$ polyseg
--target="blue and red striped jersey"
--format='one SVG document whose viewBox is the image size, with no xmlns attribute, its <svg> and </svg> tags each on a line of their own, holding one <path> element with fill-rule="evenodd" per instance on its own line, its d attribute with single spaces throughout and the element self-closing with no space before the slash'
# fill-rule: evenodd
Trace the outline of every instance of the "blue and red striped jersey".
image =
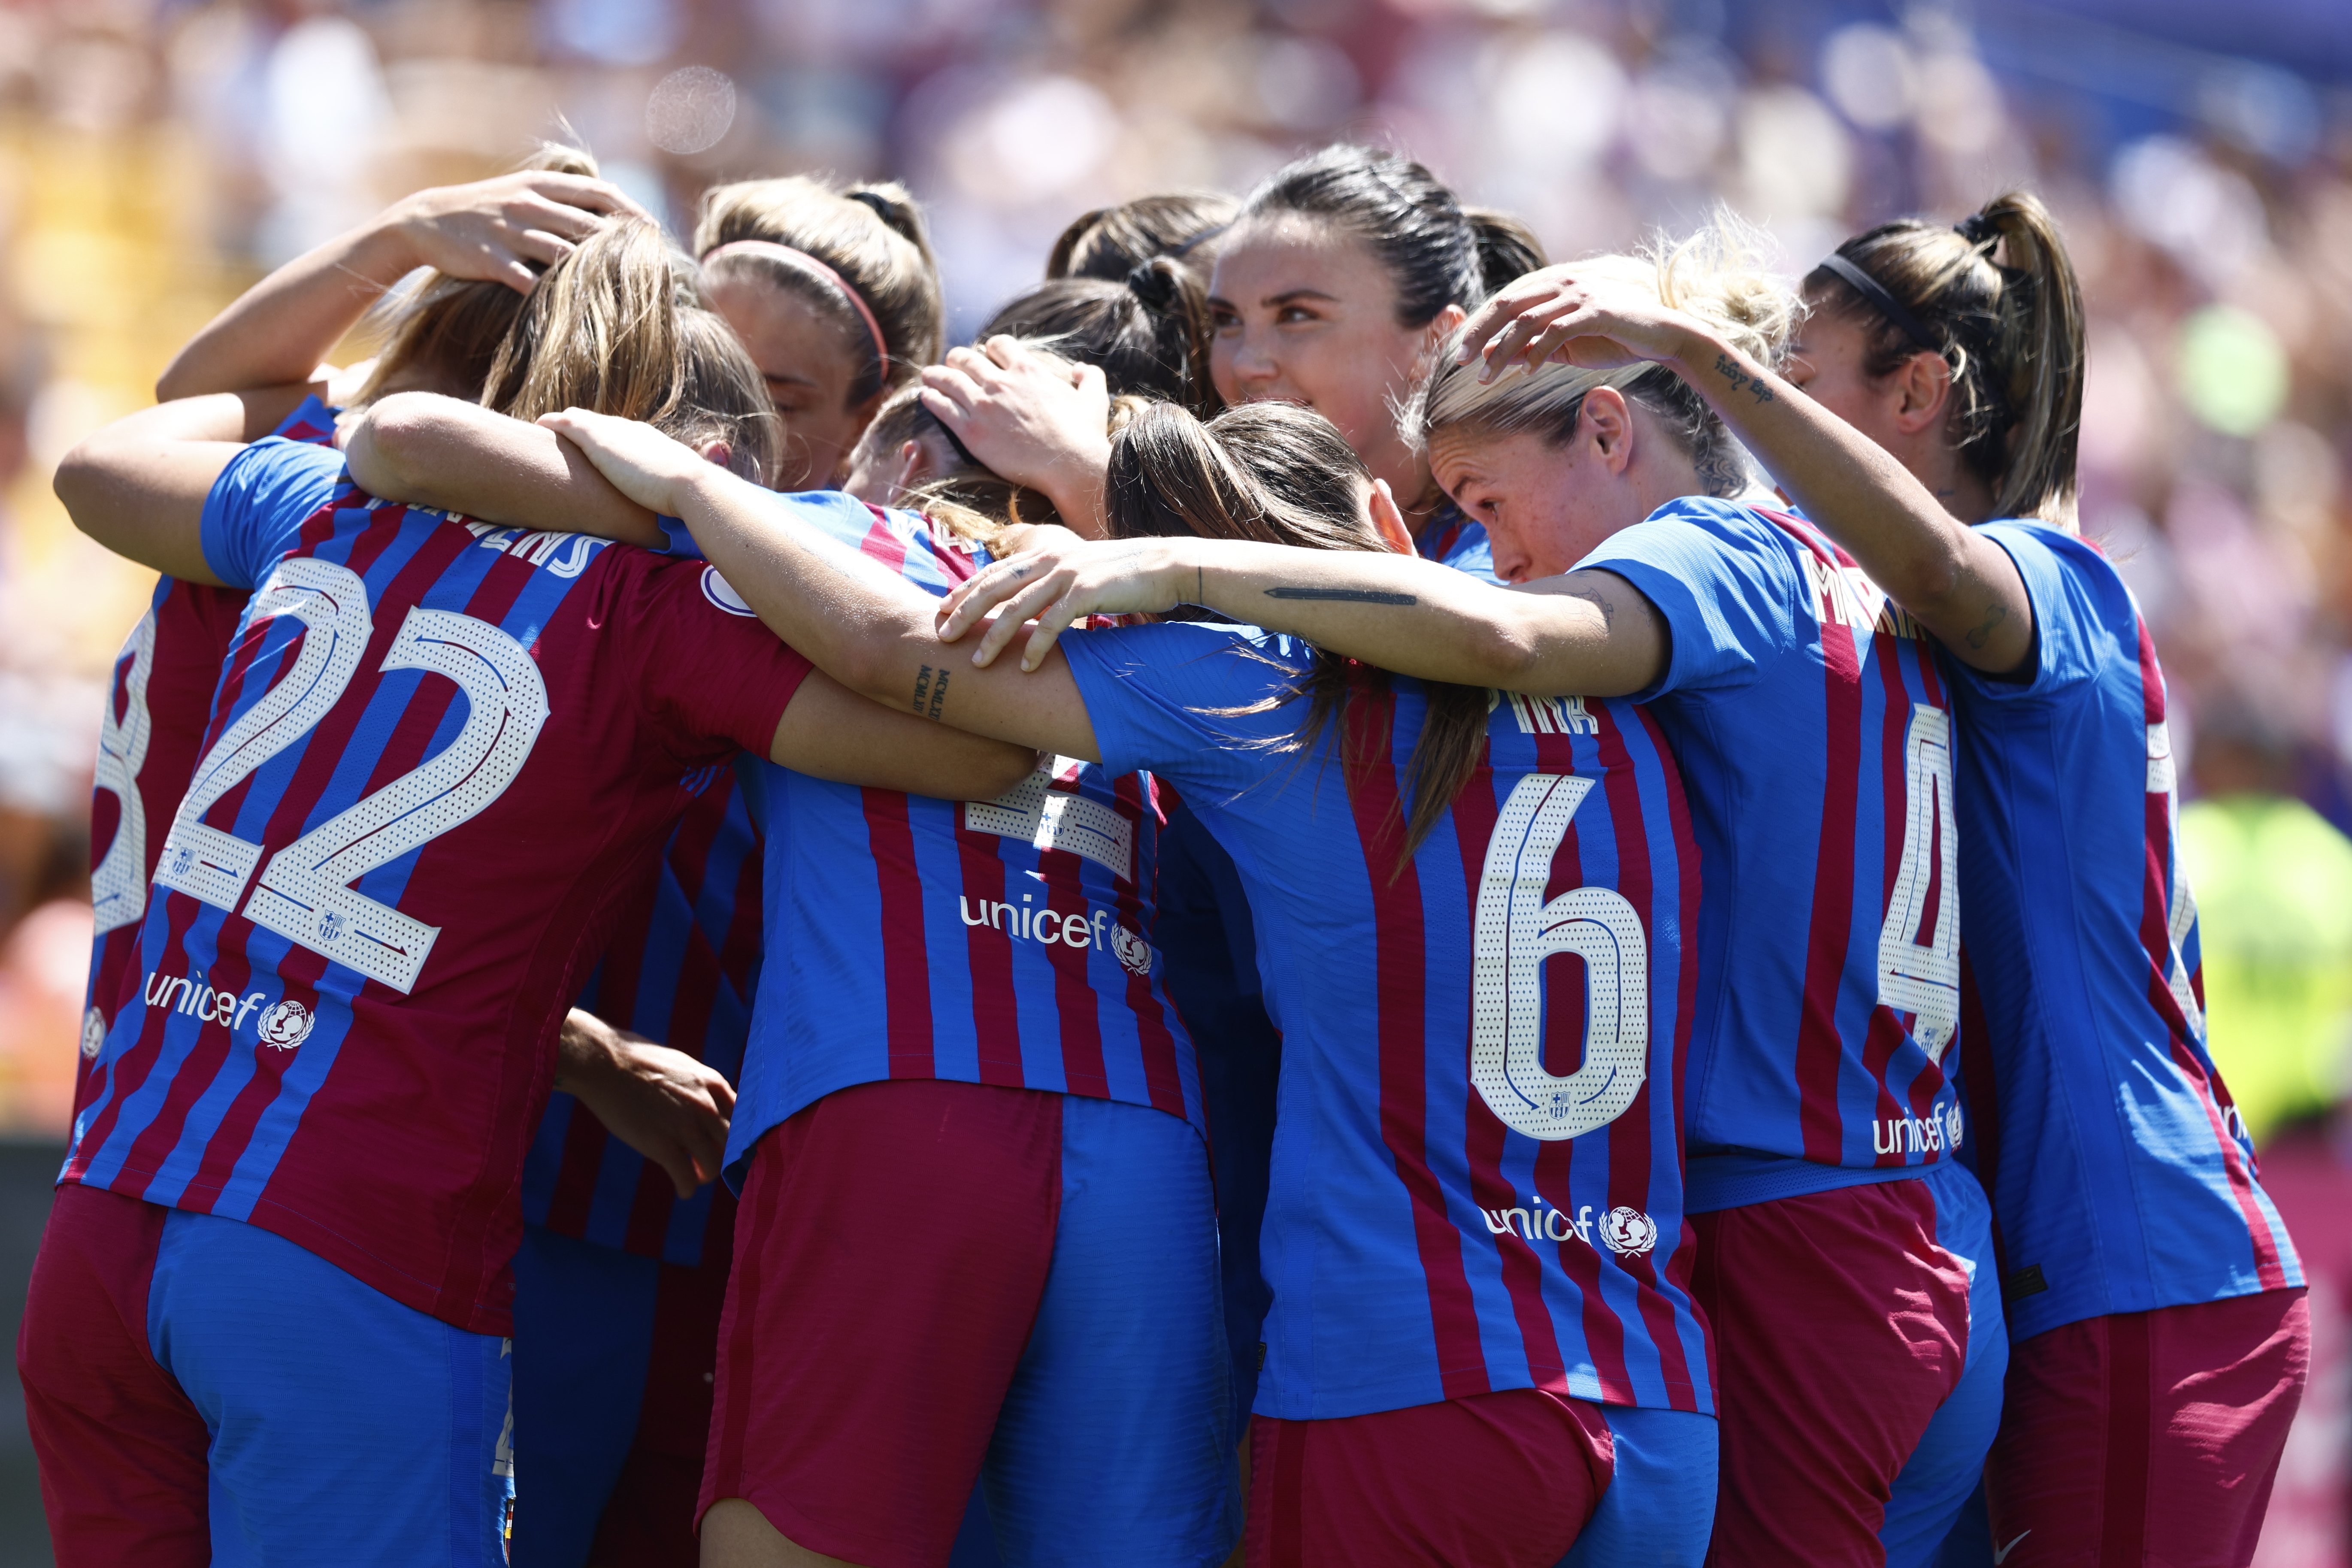
<svg viewBox="0 0 2352 1568">
<path fill-rule="evenodd" d="M 1483 524 L 1471 519 L 1449 500 L 1430 521 L 1414 543 L 1420 556 L 1448 565 L 1487 582 L 1499 582 L 1494 563 L 1490 536 Z"/>
<path fill-rule="evenodd" d="M 503 529 L 374 500 L 347 484 L 335 451 L 268 439 L 232 458 L 205 504 L 203 543 L 215 576 L 252 592 L 213 700 L 204 751 L 163 844 L 139 942 L 141 963 L 98 1055 L 110 1080 L 77 1118 L 64 1178 L 269 1227 L 401 1301 L 478 1333 L 508 1333 L 522 1159 L 552 1078 L 554 1033 L 614 913 L 614 889 L 635 886 L 691 799 L 698 775 L 748 748 L 763 754 L 808 666 L 751 616 L 709 567 L 576 535 Z"/>
<path fill-rule="evenodd" d="M 575 1005 L 624 1029 L 694 1056 L 734 1080 L 739 1078 L 761 967 L 761 839 L 756 818 L 757 785 L 745 757 L 711 772 L 665 847 L 659 867 L 626 907 L 602 960 Z M 523 1169 L 523 1218 L 558 1233 L 689 1268 L 699 1264 L 714 1202 L 726 1202 L 715 1182 L 682 1202 L 663 1170 L 613 1136 L 571 1093 L 553 1093 Z"/>
<path fill-rule="evenodd" d="M 118 1004 L 121 979 L 135 968 L 136 944 L 163 837 L 197 763 L 215 688 L 247 596 L 243 591 L 178 581 L 161 577 L 145 613 L 117 658 L 108 687 L 93 784 L 90 879 L 95 930 L 83 1027 L 76 1111 L 97 1089 L 91 1069 Z M 310 395 L 272 432 L 290 439 L 331 447 L 337 411 Z"/>
<path fill-rule="evenodd" d="M 1891 604 L 1844 553 L 1803 519 L 1724 500 L 1689 496 L 1612 537 L 1579 564 L 1623 575 L 1654 604 L 1671 626 L 1671 662 L 1655 685 L 1634 697 L 1657 717 L 1684 771 L 1709 892 L 1699 923 L 1698 1060 L 1689 1079 L 1690 1207 L 1701 1212 L 1898 1175 L 1940 1160 L 1966 1131 L 1944 1063 L 1958 1021 L 1958 935 L 1950 699 L 1917 622 Z"/>
<path fill-rule="evenodd" d="M 1957 776 L 1969 983 L 1963 1028 L 1974 1162 L 1996 1205 L 2011 1333 L 2020 1339 L 2089 1317 L 2212 1300 L 2304 1283 L 2293 1246 L 2256 1173 L 2253 1143 L 2206 1048 L 2196 910 L 2177 851 L 2177 783 L 2162 668 L 2130 590 L 2094 545 L 2046 523 L 2000 521 L 1985 529 L 2015 560 L 2033 606 L 2034 661 L 2017 679 L 1991 678 L 1949 661 L 1964 743 Z"/>
<path fill-rule="evenodd" d="M 956 803 L 827 783 L 767 763 L 759 768 L 767 807 L 766 963 L 728 1152 L 730 1179 L 740 1184 L 751 1149 L 767 1130 L 832 1090 L 893 1078 L 925 1078 L 1029 1088 L 1131 1101 L 1202 1123 L 1193 1047 L 1163 989 L 1163 962 L 1152 945 L 1160 807 L 1150 777 L 1056 757 L 1013 791 L 992 803 Z M 788 514 L 940 596 L 976 569 L 973 556 L 936 535 L 924 520 L 828 493 L 778 498 Z"/>
<path fill-rule="evenodd" d="M 1675 764 L 1654 720 L 1631 704 L 1517 697 L 1493 703 L 1475 771 L 1411 858 L 1402 864 L 1411 755 L 1428 710 L 1419 684 L 1356 674 L 1342 717 L 1302 758 L 1268 751 L 1302 722 L 1303 700 L 1252 713 L 1233 711 L 1286 693 L 1313 654 L 1305 644 L 1226 625 L 1172 623 L 1066 635 L 1063 644 L 1109 769 L 1163 773 L 1234 858 L 1253 912 L 1266 1007 L 1284 1036 L 1274 1159 L 1261 1258 L 1273 1294 L 1256 1411 L 1288 1420 L 1347 1416 L 1509 1388 L 1539 1387 L 1604 1403 L 1712 1411 L 1709 1347 L 1688 1293 L 1696 1247 L 1683 1221 L 1681 1095 L 1697 968 L 1682 935 L 1699 897 L 1699 864 Z"/>
</svg>

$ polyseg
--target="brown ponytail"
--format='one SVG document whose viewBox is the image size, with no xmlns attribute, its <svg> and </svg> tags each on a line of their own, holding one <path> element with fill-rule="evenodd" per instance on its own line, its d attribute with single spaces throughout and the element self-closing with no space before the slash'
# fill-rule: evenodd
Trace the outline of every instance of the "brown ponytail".
<svg viewBox="0 0 2352 1568">
<path fill-rule="evenodd" d="M 1045 270 L 1047 279 L 1078 277 L 1119 281 L 1136 268 L 1163 255 L 1177 259 L 1195 272 L 1205 273 L 1211 258 L 1203 253 L 1239 212 L 1239 203 L 1229 195 L 1213 193 L 1172 193 L 1145 196 L 1113 206 L 1093 209 L 1072 222 L 1056 240 Z"/>
<path fill-rule="evenodd" d="M 1149 405 L 1114 437 L 1108 475 L 1110 536 L 1189 535 L 1323 549 L 1382 550 L 1386 544 L 1362 514 L 1360 498 L 1370 482 L 1370 471 L 1339 430 L 1319 414 L 1286 403 L 1257 403 L 1229 408 L 1205 423 L 1172 404 Z M 1409 764 L 1406 795 L 1411 805 L 1391 880 L 1401 872 L 1482 762 L 1492 693 L 1467 686 L 1423 682 L 1428 709 Z M 1356 694 L 1386 689 L 1388 673 L 1318 649 L 1312 664 L 1284 689 L 1230 715 L 1270 711 L 1305 696 L 1308 710 L 1296 731 L 1265 749 L 1304 758 L 1337 723 Z M 1376 761 L 1392 742 L 1387 727 L 1342 726 L 1342 765 Z"/>
<path fill-rule="evenodd" d="M 1031 341 L 1065 357 L 1100 368 L 1111 392 L 1184 404 L 1205 416 L 1220 405 L 1208 372 L 1211 329 L 1204 289 L 1194 273 L 1164 256 L 1141 263 L 1116 280 L 1089 277 L 1057 278 L 1031 288 L 999 308 L 974 337 L 977 342 L 1001 333 Z"/>
<path fill-rule="evenodd" d="M 2071 527 L 2074 521 L 2077 447 L 2085 366 L 2085 317 L 2080 285 L 2051 213 L 2032 193 L 2013 190 L 1996 198 L 1953 229 L 1913 219 L 1885 224 L 1845 242 L 1835 256 L 1866 274 L 1914 319 L 1903 324 L 1826 264 L 1805 279 L 1806 296 L 1871 327 L 1864 374 L 1883 377 L 1922 349 L 1939 354 L 1952 369 L 1954 442 L 1964 459 L 1994 492 L 1997 516 L 2035 516 Z"/>
<path fill-rule="evenodd" d="M 1548 266 L 1548 258 L 1541 241 L 1525 220 L 1497 209 L 1465 206 L 1465 215 L 1470 224 L 1475 245 L 1480 277 L 1485 292 L 1490 295 L 1522 276 Z"/>
<path fill-rule="evenodd" d="M 720 278 L 738 269 L 802 298 L 825 315 L 866 357 L 847 393 L 851 407 L 914 379 L 920 367 L 940 358 L 944 340 L 944 307 L 937 264 L 919 207 L 903 187 L 895 184 L 862 184 L 840 190 L 803 175 L 722 184 L 705 193 L 692 247 L 698 258 L 738 240 L 764 240 L 803 252 L 836 274 L 871 312 L 884 341 L 878 355 L 856 306 L 817 275 L 756 254 L 738 253 L 720 259 L 712 269 Z"/>
</svg>

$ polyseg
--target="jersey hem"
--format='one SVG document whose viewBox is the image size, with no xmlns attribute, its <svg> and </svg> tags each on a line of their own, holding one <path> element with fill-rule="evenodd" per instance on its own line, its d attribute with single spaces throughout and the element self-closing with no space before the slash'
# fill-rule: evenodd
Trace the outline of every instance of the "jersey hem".
<svg viewBox="0 0 2352 1568">
<path fill-rule="evenodd" d="M 1262 1394 L 1250 1414 L 1277 1420 L 1302 1421 L 1342 1419 L 1451 1402 L 1447 1396 L 1430 1397 L 1424 1381 L 1417 1378 L 1410 1390 L 1389 1384 L 1351 1385 L 1340 1391 L 1323 1390 L 1306 1395 L 1270 1400 Z M 1528 1376 L 1489 1381 L 1480 1394 L 1546 1389 L 1592 1405 L 1622 1408 L 1664 1409 L 1716 1418 L 1712 1402 L 1690 1384 L 1659 1379 L 1665 1394 L 1658 1399 L 1617 1399 L 1595 1392 L 1597 1379 L 1588 1367 L 1575 1376 L 1542 1384 Z M 1478 1373 L 1481 1368 L 1462 1368 L 1463 1373 Z"/>
<path fill-rule="evenodd" d="M 1713 1212 L 1860 1185 L 1926 1177 L 1947 1167 L 1940 1162 L 1916 1165 L 1860 1168 L 1827 1165 L 1791 1157 L 1728 1154 L 1691 1157 L 1685 1164 L 1684 1211 L 1685 1215 Z"/>
</svg>

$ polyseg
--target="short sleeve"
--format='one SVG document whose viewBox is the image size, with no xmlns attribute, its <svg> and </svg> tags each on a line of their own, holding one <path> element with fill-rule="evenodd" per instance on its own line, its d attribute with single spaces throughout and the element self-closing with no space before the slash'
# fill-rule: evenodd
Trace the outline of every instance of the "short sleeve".
<svg viewBox="0 0 2352 1568">
<path fill-rule="evenodd" d="M 1244 627 L 1213 623 L 1168 622 L 1066 632 L 1059 640 L 1087 710 L 1107 771 L 1115 775 L 1144 770 L 1179 784 L 1219 789 L 1242 788 L 1263 774 L 1266 743 L 1295 731 L 1306 710 L 1302 702 L 1291 701 L 1256 712 L 1234 712 L 1281 696 L 1312 662 L 1305 645 Z"/>
<path fill-rule="evenodd" d="M 2049 526 L 2023 521 L 1998 521 L 1983 525 L 1981 531 L 2000 544 L 2016 565 L 2025 587 L 2034 620 L 2032 662 L 2025 671 L 2006 678 L 1977 670 L 1952 658 L 1943 661 L 1954 678 L 1979 696 L 1990 700 L 2032 700 L 2053 697 L 2094 676 L 2118 637 L 2137 641 L 2137 612 L 2118 574 L 2089 544 Z"/>
<path fill-rule="evenodd" d="M 271 434 L 292 441 L 328 447 L 335 445 L 336 423 L 341 412 L 340 408 L 327 404 L 315 394 L 307 394 L 298 407 L 278 423 Z"/>
<path fill-rule="evenodd" d="M 1796 645 L 1802 630 L 1799 619 L 1806 591 L 1785 537 L 1748 509 L 1726 501 L 1693 497 L 1670 503 L 1639 524 L 1617 533 L 1577 564 L 1576 570 L 1606 570 L 1623 576 L 1646 596 L 1669 624 L 1672 644 L 1668 667 L 1659 681 L 1631 698 L 1644 702 L 1674 692 L 1738 689 L 1751 684 L 1772 658 Z"/>
<path fill-rule="evenodd" d="M 705 563 L 668 562 L 650 552 L 640 552 L 645 574 L 618 615 L 626 617 L 634 645 L 626 654 L 641 668 L 644 708 L 659 740 L 679 757 L 693 758 L 740 749 L 761 758 L 769 757 L 779 721 L 813 665 L 774 635 L 715 569 Z"/>
<path fill-rule="evenodd" d="M 277 559 L 296 546 L 301 526 L 332 498 L 343 470 L 342 454 L 333 447 L 271 437 L 247 446 L 228 462 L 206 498 L 201 521 L 201 541 L 207 565 L 226 585 L 250 590 L 258 585 Z"/>
</svg>

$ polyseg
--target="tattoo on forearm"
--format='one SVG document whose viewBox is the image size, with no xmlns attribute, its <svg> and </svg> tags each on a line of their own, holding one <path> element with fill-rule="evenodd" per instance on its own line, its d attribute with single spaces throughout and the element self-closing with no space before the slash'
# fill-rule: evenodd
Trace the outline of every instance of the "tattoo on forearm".
<svg viewBox="0 0 2352 1568">
<path fill-rule="evenodd" d="M 940 720 L 951 672 L 943 667 L 938 671 L 937 678 L 932 686 L 929 702 L 924 716 L 934 721 Z"/>
<path fill-rule="evenodd" d="M 1381 591 L 1282 585 L 1265 589 L 1265 595 L 1276 599 L 1305 601 L 1341 602 L 1407 606 L 1418 605 L 1417 597 L 1412 595 Z"/>
<path fill-rule="evenodd" d="M 1727 355 L 1718 354 L 1715 368 L 1731 383 L 1734 391 L 1751 390 L 1759 405 L 1774 402 L 1774 395 L 1763 376 L 1750 375 Z"/>
<path fill-rule="evenodd" d="M 1999 624 L 2007 618 L 2008 612 L 2005 606 L 1996 604 L 1990 607 L 1984 620 L 1979 626 L 1965 634 L 1965 640 L 1970 648 L 1981 650 Z"/>
<path fill-rule="evenodd" d="M 1204 586 L 1202 568 L 1196 565 L 1196 592 L 1192 604 L 1205 607 Z"/>
<path fill-rule="evenodd" d="M 931 667 L 925 665 L 920 668 L 914 683 L 911 710 L 919 717 L 925 714 L 930 684 L 935 672 Z"/>
</svg>

